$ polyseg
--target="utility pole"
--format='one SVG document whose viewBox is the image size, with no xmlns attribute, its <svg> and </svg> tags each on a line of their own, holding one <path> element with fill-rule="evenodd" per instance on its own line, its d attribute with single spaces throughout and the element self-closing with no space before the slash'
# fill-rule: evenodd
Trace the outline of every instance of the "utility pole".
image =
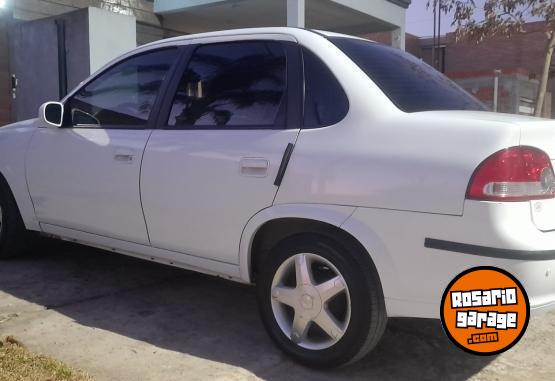
<svg viewBox="0 0 555 381">
<path fill-rule="evenodd" d="M 442 56 L 441 53 L 441 22 L 442 4 L 441 0 L 433 0 L 433 31 L 432 54 L 432 66 L 437 70 L 441 71 Z"/>
<path fill-rule="evenodd" d="M 439 71 L 441 71 L 440 61 L 441 59 L 441 53 L 440 55 L 441 49 L 441 16 L 442 12 L 441 5 L 441 0 L 438 0 L 439 4 L 438 21 L 438 28 L 437 49 L 437 66 L 434 67 Z"/>
<path fill-rule="evenodd" d="M 432 53 L 432 65 L 435 69 L 435 64 L 436 62 L 435 57 L 436 37 L 436 30 L 437 10 L 437 0 L 433 0 L 433 34 Z"/>
<path fill-rule="evenodd" d="M 499 82 L 499 78 L 502 72 L 498 69 L 494 69 L 494 86 L 493 105 L 493 110 L 494 112 L 498 112 L 498 104 Z"/>
</svg>

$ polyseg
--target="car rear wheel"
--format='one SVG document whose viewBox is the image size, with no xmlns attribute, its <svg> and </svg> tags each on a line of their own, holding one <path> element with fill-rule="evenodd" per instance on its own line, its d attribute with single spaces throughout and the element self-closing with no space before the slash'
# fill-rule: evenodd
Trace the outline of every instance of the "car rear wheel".
<svg viewBox="0 0 555 381">
<path fill-rule="evenodd" d="M 315 234 L 304 234 L 287 239 L 271 251 L 261 270 L 258 285 L 258 296 L 262 318 L 267 331 L 280 348 L 299 362 L 312 367 L 326 368 L 344 365 L 362 358 L 378 343 L 384 331 L 387 320 L 381 287 L 375 270 L 369 258 L 364 258 L 365 253 L 361 253 L 328 237 Z"/>
<path fill-rule="evenodd" d="M 0 259 L 6 259 L 15 257 L 23 252 L 29 242 L 30 237 L 28 235 L 20 215 L 15 201 L 9 189 L 2 183 L 0 178 Z"/>
</svg>

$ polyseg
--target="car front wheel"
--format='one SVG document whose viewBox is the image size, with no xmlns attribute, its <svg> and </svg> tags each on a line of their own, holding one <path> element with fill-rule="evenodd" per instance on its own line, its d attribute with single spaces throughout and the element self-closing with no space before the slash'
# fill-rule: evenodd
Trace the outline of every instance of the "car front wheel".
<svg viewBox="0 0 555 381">
<path fill-rule="evenodd" d="M 29 244 L 30 239 L 20 215 L 17 205 L 8 187 L 3 182 L 0 178 L 0 259 L 12 258 L 22 253 Z"/>
<path fill-rule="evenodd" d="M 375 269 L 366 254 L 326 236 L 315 234 L 304 234 L 289 238 L 273 249 L 262 266 L 258 283 L 258 296 L 262 318 L 267 331 L 280 348 L 299 362 L 312 367 L 326 368 L 344 365 L 362 358 L 377 344 L 383 334 L 387 320 L 381 287 Z"/>
</svg>

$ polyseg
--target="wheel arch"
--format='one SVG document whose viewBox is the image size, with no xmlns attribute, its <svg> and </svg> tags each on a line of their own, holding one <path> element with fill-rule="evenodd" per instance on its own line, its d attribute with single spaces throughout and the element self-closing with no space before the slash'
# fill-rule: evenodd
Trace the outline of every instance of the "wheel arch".
<svg viewBox="0 0 555 381">
<path fill-rule="evenodd" d="M 0 128 L 0 177 L 5 185 L 9 190 L 15 200 L 26 229 L 40 231 L 40 226 L 36 218 L 34 208 L 29 191 L 26 176 L 26 158 L 33 134 L 37 131 L 36 126 L 36 121 L 35 119 Z"/>
<path fill-rule="evenodd" d="M 8 197 L 11 197 L 14 201 L 15 199 L 15 206 L 16 206 L 20 216 L 22 217 L 20 209 L 14 194 L 10 185 L 6 178 L 3 174 L 1 168 L 0 169 L 0 189 L 2 189 L 8 192 Z"/>
<path fill-rule="evenodd" d="M 20 182 L 19 186 L 10 181 L 8 177 L 4 175 L 1 167 L 0 169 L 0 186 L 4 187 L 10 193 L 14 200 L 26 229 L 36 231 L 40 231 L 40 227 L 35 217 L 34 210 L 27 187 L 25 176 Z"/>
<path fill-rule="evenodd" d="M 268 253 L 269 249 L 282 240 L 293 235 L 301 233 L 315 233 L 322 234 L 335 239 L 339 236 L 340 243 L 348 244 L 367 254 L 370 265 L 374 267 L 380 282 L 385 298 L 389 293 L 390 281 L 393 271 L 393 264 L 383 244 L 377 235 L 372 232 L 363 232 L 357 229 L 357 224 L 347 223 L 356 209 L 355 207 L 342 206 L 294 204 L 275 206 L 261 211 L 250 220 L 243 232 L 240 247 L 240 261 L 241 276 L 244 281 L 251 283 L 255 281 L 257 268 Z M 355 229 L 350 229 L 351 225 Z M 361 237 L 362 233 L 366 237 Z"/>
</svg>

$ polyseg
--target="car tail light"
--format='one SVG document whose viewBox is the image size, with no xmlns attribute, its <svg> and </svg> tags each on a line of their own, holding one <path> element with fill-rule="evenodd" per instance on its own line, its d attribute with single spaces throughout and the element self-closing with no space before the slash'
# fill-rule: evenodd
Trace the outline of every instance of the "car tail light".
<svg viewBox="0 0 555 381">
<path fill-rule="evenodd" d="M 524 201 L 538 199 L 555 198 L 555 177 L 549 156 L 544 152 L 536 148 L 523 146 L 518 146 L 499 151 L 484 160 L 475 171 L 471 179 L 467 192 L 467 199 L 494 201 Z"/>
</svg>

